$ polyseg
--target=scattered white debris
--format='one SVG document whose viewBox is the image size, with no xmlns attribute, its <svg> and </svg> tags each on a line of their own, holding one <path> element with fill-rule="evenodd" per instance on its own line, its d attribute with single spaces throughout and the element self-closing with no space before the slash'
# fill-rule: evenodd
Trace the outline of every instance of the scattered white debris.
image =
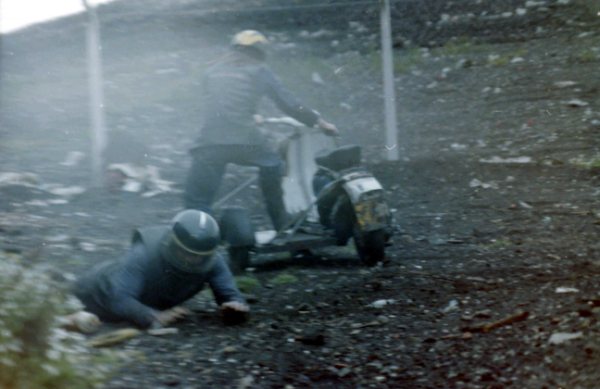
<svg viewBox="0 0 600 389">
<path fill-rule="evenodd" d="M 47 204 L 50 205 L 63 205 L 68 203 L 69 201 L 63 198 L 64 199 L 51 199 L 47 201 Z"/>
<path fill-rule="evenodd" d="M 566 293 L 576 293 L 580 291 L 576 288 L 570 287 L 557 287 L 555 291 L 557 293 L 561 293 L 559 294 Z"/>
<path fill-rule="evenodd" d="M 441 311 L 444 313 L 448 313 L 459 309 L 459 304 L 458 300 L 454 299 L 450 301 L 449 301 L 448 305 Z"/>
<path fill-rule="evenodd" d="M 82 251 L 89 252 L 96 252 L 97 250 L 97 245 L 93 243 L 89 242 L 81 242 L 80 241 L 79 246 Z"/>
<path fill-rule="evenodd" d="M 571 87 L 576 85 L 578 84 L 574 81 L 567 80 L 565 81 L 558 81 L 554 83 L 554 86 L 558 88 L 564 88 Z"/>
<path fill-rule="evenodd" d="M 529 8 L 545 6 L 547 2 L 543 1 L 532 1 L 530 0 L 525 2 L 525 7 Z"/>
<path fill-rule="evenodd" d="M 365 26 L 365 25 L 360 22 L 356 21 L 350 21 L 349 23 L 349 27 L 359 33 L 367 32 L 368 30 Z"/>
<path fill-rule="evenodd" d="M 379 299 L 381 300 L 377 300 L 368 305 L 368 307 L 376 308 L 379 309 L 384 307 L 387 305 L 393 304 L 397 301 L 393 299 Z"/>
<path fill-rule="evenodd" d="M 468 147 L 467 145 L 458 143 L 452 143 L 450 146 L 451 149 L 458 151 L 466 150 Z"/>
<path fill-rule="evenodd" d="M 239 380 L 237 387 L 237 389 L 245 389 L 253 387 L 254 381 L 254 377 L 251 375 L 247 375 Z"/>
<path fill-rule="evenodd" d="M 499 59 L 500 57 L 500 55 L 496 54 L 489 54 L 488 57 L 488 62 L 493 62 Z"/>
<path fill-rule="evenodd" d="M 585 107 L 589 105 L 589 103 L 579 99 L 573 99 L 566 102 L 564 103 L 568 106 L 573 107 Z"/>
<path fill-rule="evenodd" d="M 164 68 L 162 69 L 156 69 L 154 72 L 155 74 L 160 75 L 168 74 L 179 73 L 179 70 L 176 68 Z"/>
<path fill-rule="evenodd" d="M 4 173 L 0 173 L 0 187 L 5 186 L 13 186 L 13 185 L 29 187 L 35 187 L 39 183 L 39 179 L 37 175 L 33 173 L 2 172 Z"/>
<path fill-rule="evenodd" d="M 171 335 L 176 334 L 180 331 L 177 328 L 173 327 L 168 327 L 164 328 L 158 328 L 146 330 L 149 335 L 158 336 Z"/>
<path fill-rule="evenodd" d="M 30 206 L 42 207 L 46 207 L 49 206 L 48 202 L 41 200 L 32 200 L 27 202 L 26 202 L 23 204 Z"/>
<path fill-rule="evenodd" d="M 485 183 L 475 178 L 470 181 L 469 186 L 469 187 L 474 188 L 492 189 L 498 189 L 498 185 L 495 183 Z"/>
<path fill-rule="evenodd" d="M 70 197 L 84 193 L 86 189 L 80 186 L 73 186 L 65 187 L 55 184 L 47 184 L 40 187 L 47 192 L 57 196 Z"/>
<path fill-rule="evenodd" d="M 510 62 L 514 64 L 515 63 L 520 63 L 525 61 L 525 59 L 521 57 L 514 57 Z"/>
<path fill-rule="evenodd" d="M 352 110 L 352 106 L 350 104 L 343 102 L 341 102 L 340 105 L 340 107 L 348 111 L 351 111 Z"/>
<path fill-rule="evenodd" d="M 174 183 L 161 179 L 158 168 L 151 165 L 142 166 L 123 163 L 125 164 L 112 164 L 108 166 L 107 171 L 122 175 L 122 181 L 120 187 L 123 191 L 136 193 L 145 190 L 147 191 L 142 194 L 143 197 L 151 197 L 161 193 L 172 191 L 171 187 Z"/>
<path fill-rule="evenodd" d="M 45 238 L 45 241 L 51 243 L 60 243 L 68 241 L 70 238 L 70 236 L 65 234 L 57 234 L 59 235 L 50 236 Z"/>
<path fill-rule="evenodd" d="M 324 85 L 324 82 L 322 78 L 318 72 L 313 72 L 311 76 L 312 81 L 317 84 L 320 85 Z"/>
<path fill-rule="evenodd" d="M 553 333 L 550 337 L 548 341 L 551 344 L 553 344 L 558 345 L 571 340 L 576 339 L 583 337 L 583 333 L 581 332 L 569 333 L 564 333 L 556 332 L 558 333 Z"/>
<path fill-rule="evenodd" d="M 294 119 L 290 117 L 270 117 L 262 119 L 267 123 L 284 124 L 295 127 L 299 128 L 303 128 L 304 124 L 295 119 Z"/>
<path fill-rule="evenodd" d="M 303 38 L 317 38 L 334 35 L 331 31 L 330 31 L 323 29 L 313 32 L 311 32 L 304 30 L 299 33 L 299 36 Z"/>
<path fill-rule="evenodd" d="M 70 151 L 67 155 L 64 161 L 61 162 L 60 165 L 70 167 L 78 165 L 83 159 L 86 155 L 82 152 L 78 151 Z"/>
<path fill-rule="evenodd" d="M 527 209 L 531 209 L 534 207 L 529 204 L 523 201 L 519 201 L 518 204 L 523 208 Z"/>
<path fill-rule="evenodd" d="M 493 156 L 493 157 L 485 159 L 481 159 L 478 161 L 482 163 L 501 164 L 527 164 L 532 162 L 532 158 L 527 156 L 502 158 L 498 156 Z"/>
</svg>

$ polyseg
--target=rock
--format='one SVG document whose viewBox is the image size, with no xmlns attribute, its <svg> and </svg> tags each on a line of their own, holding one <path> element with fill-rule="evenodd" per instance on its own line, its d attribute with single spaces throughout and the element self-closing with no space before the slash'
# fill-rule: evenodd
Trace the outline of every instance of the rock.
<svg viewBox="0 0 600 389">
<path fill-rule="evenodd" d="M 226 346 L 220 351 L 224 354 L 231 354 L 236 352 L 239 350 L 234 346 Z"/>
<path fill-rule="evenodd" d="M 324 82 L 322 78 L 319 73 L 315 72 L 313 72 L 311 78 L 314 83 L 320 85 L 324 85 Z"/>
<path fill-rule="evenodd" d="M 454 299 L 450 301 L 446 307 L 442 309 L 443 314 L 444 313 L 448 313 L 459 309 L 459 302 L 456 300 Z"/>
<path fill-rule="evenodd" d="M 59 318 L 59 322 L 60 326 L 67 330 L 76 331 L 88 334 L 96 331 L 100 327 L 101 323 L 98 317 L 94 314 L 84 311 L 81 311 L 65 316 Z"/>
<path fill-rule="evenodd" d="M 132 328 L 126 328 L 117 330 L 96 336 L 89 341 L 89 345 L 93 347 L 106 347 L 118 344 L 137 336 L 141 333 L 139 330 Z"/>
<path fill-rule="evenodd" d="M 300 336 L 295 338 L 295 340 L 303 344 L 308 345 L 317 346 L 321 346 L 325 345 L 326 341 L 325 335 L 323 333 L 319 332 L 313 332 L 315 333 L 311 333 Z"/>
<path fill-rule="evenodd" d="M 504 158 L 498 156 L 494 156 L 490 158 L 483 158 L 478 161 L 482 163 L 499 164 L 527 164 L 532 162 L 532 158 L 527 156 L 514 157 L 510 157 Z"/>
<path fill-rule="evenodd" d="M 176 328 L 172 327 L 167 327 L 165 328 L 159 328 L 151 329 L 147 330 L 147 333 L 154 336 L 161 336 L 177 334 L 180 331 Z"/>
<path fill-rule="evenodd" d="M 586 102 L 579 99 L 573 99 L 566 102 L 565 103 L 567 106 L 576 108 L 581 107 L 585 107 L 589 105 L 590 104 Z"/>
<path fill-rule="evenodd" d="M 552 334 L 548 341 L 551 344 L 557 345 L 560 344 L 567 342 L 571 340 L 576 339 L 583 337 L 583 333 L 581 332 L 569 333 L 562 333 L 558 332 Z"/>
<path fill-rule="evenodd" d="M 369 304 L 368 307 L 379 309 L 380 309 L 386 306 L 387 305 L 393 304 L 397 301 L 393 299 L 379 299 L 381 300 L 377 300 Z"/>
<path fill-rule="evenodd" d="M 569 287 L 558 287 L 555 289 L 555 293 L 563 294 L 566 293 L 575 293 L 579 292 L 579 290 L 575 288 Z"/>
<path fill-rule="evenodd" d="M 554 83 L 554 86 L 561 89 L 564 88 L 571 87 L 577 85 L 577 83 L 573 81 L 558 81 Z"/>
<path fill-rule="evenodd" d="M 252 387 L 254 383 L 254 377 L 251 375 L 247 375 L 239 380 L 237 387 L 237 389 L 246 389 Z"/>
</svg>

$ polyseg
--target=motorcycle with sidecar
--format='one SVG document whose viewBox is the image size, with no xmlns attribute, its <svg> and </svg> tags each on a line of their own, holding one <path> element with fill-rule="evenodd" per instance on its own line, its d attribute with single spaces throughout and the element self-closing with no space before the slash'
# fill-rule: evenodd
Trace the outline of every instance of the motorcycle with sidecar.
<svg viewBox="0 0 600 389">
<path fill-rule="evenodd" d="M 251 265 L 253 256 L 285 252 L 302 253 L 329 246 L 344 246 L 353 241 L 360 259 L 367 265 L 372 266 L 385 259 L 385 247 L 390 245 L 392 232 L 391 216 L 381 183 L 361 163 L 361 147 L 357 145 L 338 146 L 332 138 L 308 128 L 291 118 L 268 118 L 263 121 L 271 125 L 282 125 L 292 129 L 277 141 L 279 150 L 285 156 L 287 171 L 283 180 L 284 202 L 291 219 L 280 231 L 270 230 L 255 231 L 248 209 L 237 207 L 223 207 L 226 201 L 254 181 L 253 177 L 217 202 L 214 207 L 221 209 L 219 219 L 223 242 L 228 251 L 232 268 L 240 271 Z"/>
</svg>

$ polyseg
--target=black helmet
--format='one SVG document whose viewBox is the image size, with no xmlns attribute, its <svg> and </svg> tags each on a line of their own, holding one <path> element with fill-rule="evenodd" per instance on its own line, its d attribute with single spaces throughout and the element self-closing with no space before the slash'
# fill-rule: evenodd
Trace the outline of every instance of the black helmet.
<svg viewBox="0 0 600 389">
<path fill-rule="evenodd" d="M 208 214 L 204 212 L 196 210 L 184 210 L 176 215 L 172 221 L 171 231 L 167 235 L 164 240 L 162 247 L 162 252 L 165 259 L 172 265 L 179 270 L 188 273 L 202 273 L 211 269 L 214 264 L 214 253 L 220 241 L 220 231 L 217 222 Z"/>
</svg>

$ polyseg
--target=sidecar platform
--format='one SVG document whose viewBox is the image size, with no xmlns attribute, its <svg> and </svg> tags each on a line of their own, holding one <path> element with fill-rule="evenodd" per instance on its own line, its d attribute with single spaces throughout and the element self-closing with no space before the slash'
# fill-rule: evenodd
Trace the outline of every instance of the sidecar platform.
<svg viewBox="0 0 600 389">
<path fill-rule="evenodd" d="M 296 251 L 320 248 L 328 246 L 336 245 L 336 240 L 332 232 L 324 229 L 316 225 L 306 228 L 302 228 L 292 234 L 280 234 L 280 236 L 276 236 L 276 232 L 273 230 L 260 231 L 255 233 L 256 239 L 256 245 L 250 250 L 258 254 L 272 253 L 286 251 L 292 252 Z"/>
</svg>

